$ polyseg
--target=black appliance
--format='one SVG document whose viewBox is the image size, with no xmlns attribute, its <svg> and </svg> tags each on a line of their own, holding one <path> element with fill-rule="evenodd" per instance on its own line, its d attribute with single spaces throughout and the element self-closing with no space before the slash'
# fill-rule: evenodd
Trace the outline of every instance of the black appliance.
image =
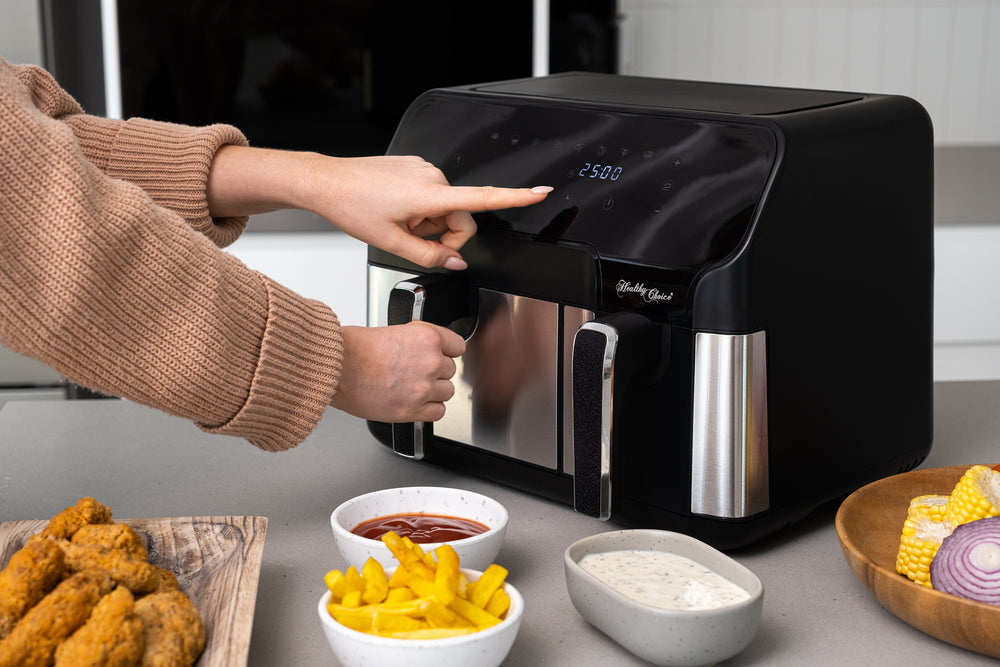
<svg viewBox="0 0 1000 667">
<path fill-rule="evenodd" d="M 932 126 L 923 107 L 901 96 L 662 80 L 586 72 L 431 90 L 412 103 L 396 130 L 389 153 L 420 155 L 442 169 L 453 184 L 556 187 L 545 202 L 529 208 L 476 214 L 480 232 L 462 249 L 470 269 L 459 273 L 430 272 L 377 249 L 369 248 L 369 324 L 425 319 L 461 330 L 467 341 L 446 417 L 436 424 L 369 424 L 373 434 L 398 453 L 489 478 L 567 503 L 592 517 L 686 532 L 726 549 L 756 541 L 873 479 L 914 468 L 930 450 L 932 438 Z"/>
</svg>

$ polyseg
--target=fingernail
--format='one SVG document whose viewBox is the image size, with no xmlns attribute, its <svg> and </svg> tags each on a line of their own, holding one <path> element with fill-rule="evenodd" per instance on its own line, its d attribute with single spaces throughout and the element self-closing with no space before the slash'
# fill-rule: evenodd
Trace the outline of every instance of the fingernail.
<svg viewBox="0 0 1000 667">
<path fill-rule="evenodd" d="M 451 270 L 463 270 L 467 268 L 467 263 L 461 258 L 452 256 L 447 258 L 444 264 L 444 268 Z"/>
<path fill-rule="evenodd" d="M 549 186 L 536 186 L 531 188 L 531 192 L 535 194 L 547 194 L 553 191 L 553 187 Z"/>
</svg>

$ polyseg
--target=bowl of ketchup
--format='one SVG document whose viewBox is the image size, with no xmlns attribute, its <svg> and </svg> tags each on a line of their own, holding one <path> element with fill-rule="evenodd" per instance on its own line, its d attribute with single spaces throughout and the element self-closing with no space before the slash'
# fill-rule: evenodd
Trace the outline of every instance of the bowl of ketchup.
<svg viewBox="0 0 1000 667">
<path fill-rule="evenodd" d="M 360 570 L 369 557 L 376 558 L 386 569 L 398 566 L 395 558 L 381 540 L 381 536 L 390 530 L 415 542 L 427 553 L 444 543 L 449 543 L 458 553 L 462 567 L 483 571 L 494 561 L 502 545 L 508 521 L 508 512 L 500 503 L 484 495 L 461 489 L 442 487 L 402 487 L 376 491 L 356 497 L 341 504 L 331 513 L 331 525 L 337 547 L 346 562 Z"/>
</svg>

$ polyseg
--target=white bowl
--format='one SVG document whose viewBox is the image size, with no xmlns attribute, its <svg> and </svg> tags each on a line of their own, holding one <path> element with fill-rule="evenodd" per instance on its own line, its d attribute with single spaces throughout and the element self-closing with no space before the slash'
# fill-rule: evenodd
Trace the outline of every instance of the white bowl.
<svg viewBox="0 0 1000 667">
<path fill-rule="evenodd" d="M 706 544 L 683 534 L 656 530 L 623 530 L 599 534 L 575 542 L 565 551 L 564 564 L 568 592 L 575 607 L 586 620 L 637 656 L 658 665 L 693 666 L 713 664 L 734 656 L 748 645 L 757 632 L 763 605 L 763 585 L 756 575 L 732 559 Z M 637 550 L 667 552 L 688 558 L 706 567 L 746 590 L 750 595 L 749 599 L 726 606 L 705 610 L 667 610 L 641 603 L 623 595 L 581 568 L 578 563 L 585 555 L 619 550 Z"/>
<path fill-rule="evenodd" d="M 375 558 L 386 570 L 398 567 L 398 562 L 382 541 L 359 536 L 351 532 L 359 523 L 384 516 L 406 513 L 420 513 L 444 515 L 474 520 L 486 525 L 489 531 L 467 538 L 449 542 L 459 555 L 461 567 L 483 571 L 494 562 L 502 546 L 509 517 L 504 505 L 486 496 L 465 490 L 441 487 L 403 487 L 376 491 L 356 497 L 341 504 L 331 513 L 331 524 L 337 548 L 346 562 L 360 570 L 369 557 Z M 431 551 L 442 543 L 420 544 L 426 553 Z"/>
<path fill-rule="evenodd" d="M 326 608 L 330 595 L 328 590 L 319 601 L 318 610 L 324 633 L 336 658 L 343 667 L 403 665 L 407 667 L 495 667 L 501 664 L 509 652 L 516 638 L 523 614 L 524 606 L 523 598 L 513 586 L 505 583 L 505 591 L 510 599 L 510 606 L 503 621 L 495 626 L 469 634 L 450 638 L 414 640 L 389 638 L 370 635 L 350 629 L 332 618 Z M 472 581 L 478 580 L 482 572 L 463 568 L 462 572 Z"/>
</svg>

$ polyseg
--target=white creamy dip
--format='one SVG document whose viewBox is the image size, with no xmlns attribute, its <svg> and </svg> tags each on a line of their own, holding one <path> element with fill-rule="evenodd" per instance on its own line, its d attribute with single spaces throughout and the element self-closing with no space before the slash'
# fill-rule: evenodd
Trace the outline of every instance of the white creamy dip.
<svg viewBox="0 0 1000 667">
<path fill-rule="evenodd" d="M 622 594 L 637 601 L 654 607 L 671 610 L 701 610 L 717 608 L 748 599 L 750 595 L 747 591 L 702 565 L 685 557 L 665 552 L 634 550 L 623 550 L 585 555 L 579 562 L 580 567 Z"/>
</svg>

